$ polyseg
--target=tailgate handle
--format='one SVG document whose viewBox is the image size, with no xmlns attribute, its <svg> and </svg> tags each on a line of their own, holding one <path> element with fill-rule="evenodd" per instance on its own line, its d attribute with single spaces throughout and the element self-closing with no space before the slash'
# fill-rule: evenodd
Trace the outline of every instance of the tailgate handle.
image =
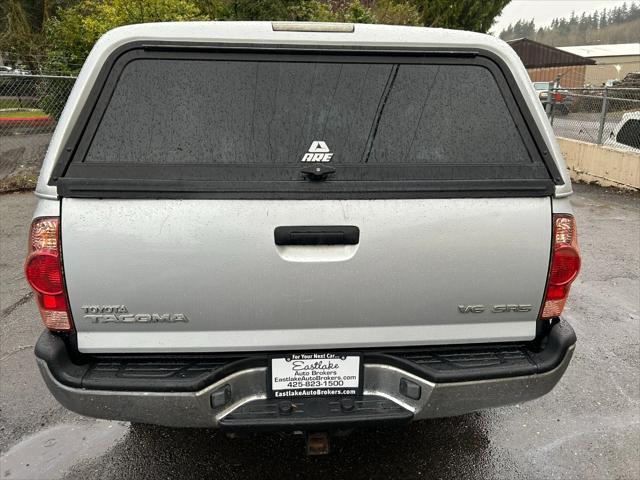
<svg viewBox="0 0 640 480">
<path fill-rule="evenodd" d="M 359 228 L 355 226 L 281 226 L 275 228 L 274 235 L 276 245 L 354 245 L 359 243 Z"/>
</svg>

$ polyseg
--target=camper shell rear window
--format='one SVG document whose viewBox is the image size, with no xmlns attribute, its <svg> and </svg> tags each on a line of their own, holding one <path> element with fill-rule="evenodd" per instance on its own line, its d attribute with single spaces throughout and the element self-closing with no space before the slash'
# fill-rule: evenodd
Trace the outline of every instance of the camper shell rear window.
<svg viewBox="0 0 640 480">
<path fill-rule="evenodd" d="M 198 48 L 145 45 L 121 50 L 105 65 L 51 178 L 61 196 L 253 198 L 378 198 L 448 196 L 549 195 L 560 177 L 542 142 L 510 76 L 494 59 L 476 52 L 319 51 L 280 49 Z M 302 170 L 321 165 L 330 174 L 315 178 Z"/>
</svg>

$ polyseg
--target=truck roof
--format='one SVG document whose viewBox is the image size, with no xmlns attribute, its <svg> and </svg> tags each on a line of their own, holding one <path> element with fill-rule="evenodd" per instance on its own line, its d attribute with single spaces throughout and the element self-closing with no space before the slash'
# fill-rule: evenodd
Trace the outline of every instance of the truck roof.
<svg viewBox="0 0 640 480">
<path fill-rule="evenodd" d="M 44 198 L 57 198 L 56 187 L 47 185 L 53 168 L 76 122 L 103 65 L 111 54 L 120 47 L 135 42 L 214 43 L 285 46 L 324 46 L 361 48 L 365 47 L 463 49 L 487 52 L 496 56 L 510 69 L 515 80 L 524 97 L 549 151 L 561 173 L 563 183 L 555 186 L 555 197 L 565 197 L 572 193 L 571 185 L 563 158 L 553 132 L 527 73 L 517 54 L 504 42 L 490 35 L 464 31 L 415 27 L 362 24 L 342 24 L 299 22 L 187 22 L 142 24 L 119 27 L 108 32 L 96 42 L 75 83 L 51 140 L 44 162 L 35 194 Z"/>
</svg>

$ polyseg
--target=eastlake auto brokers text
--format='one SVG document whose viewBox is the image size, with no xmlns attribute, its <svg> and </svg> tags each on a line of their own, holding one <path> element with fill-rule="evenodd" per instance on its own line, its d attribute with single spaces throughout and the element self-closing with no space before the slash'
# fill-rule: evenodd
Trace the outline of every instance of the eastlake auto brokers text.
<svg viewBox="0 0 640 480">
<path fill-rule="evenodd" d="M 355 395 L 358 391 L 354 388 L 341 388 L 344 384 L 345 380 L 355 380 L 356 376 L 347 376 L 343 379 L 338 373 L 339 364 L 331 362 L 332 354 L 293 354 L 290 359 L 293 376 L 285 377 L 277 377 L 273 378 L 274 383 L 280 383 L 287 382 L 287 386 L 297 390 L 284 390 L 274 391 L 275 397 L 303 396 L 324 395 Z M 316 359 L 316 361 L 310 364 L 306 362 Z"/>
</svg>

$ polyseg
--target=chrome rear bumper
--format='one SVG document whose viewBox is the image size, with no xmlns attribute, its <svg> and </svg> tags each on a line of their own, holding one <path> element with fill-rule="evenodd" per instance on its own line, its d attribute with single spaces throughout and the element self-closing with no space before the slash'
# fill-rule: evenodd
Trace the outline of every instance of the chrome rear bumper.
<svg viewBox="0 0 640 480">
<path fill-rule="evenodd" d="M 49 389 L 57 400 L 69 410 L 91 417 L 155 424 L 173 427 L 233 427 L 233 416 L 253 403 L 267 399 L 267 367 L 249 368 L 235 372 L 198 391 L 182 392 L 129 391 L 95 390 L 64 385 L 52 373 L 46 361 L 38 357 L 38 366 Z M 528 375 L 479 380 L 435 383 L 408 372 L 397 366 L 378 363 L 366 363 L 364 370 L 364 397 L 371 399 L 382 399 L 401 408 L 396 410 L 404 412 L 403 418 L 421 419 L 459 415 L 481 409 L 518 403 L 534 399 L 548 393 L 560 379 L 569 365 L 575 347 L 573 343 L 566 350 L 559 364 L 547 372 Z M 419 398 L 411 398 L 401 391 L 401 383 L 412 385 L 412 396 L 416 397 L 419 389 Z M 282 419 L 283 426 L 296 427 L 290 416 Z M 343 419 L 348 419 L 348 414 L 344 414 Z"/>
</svg>

